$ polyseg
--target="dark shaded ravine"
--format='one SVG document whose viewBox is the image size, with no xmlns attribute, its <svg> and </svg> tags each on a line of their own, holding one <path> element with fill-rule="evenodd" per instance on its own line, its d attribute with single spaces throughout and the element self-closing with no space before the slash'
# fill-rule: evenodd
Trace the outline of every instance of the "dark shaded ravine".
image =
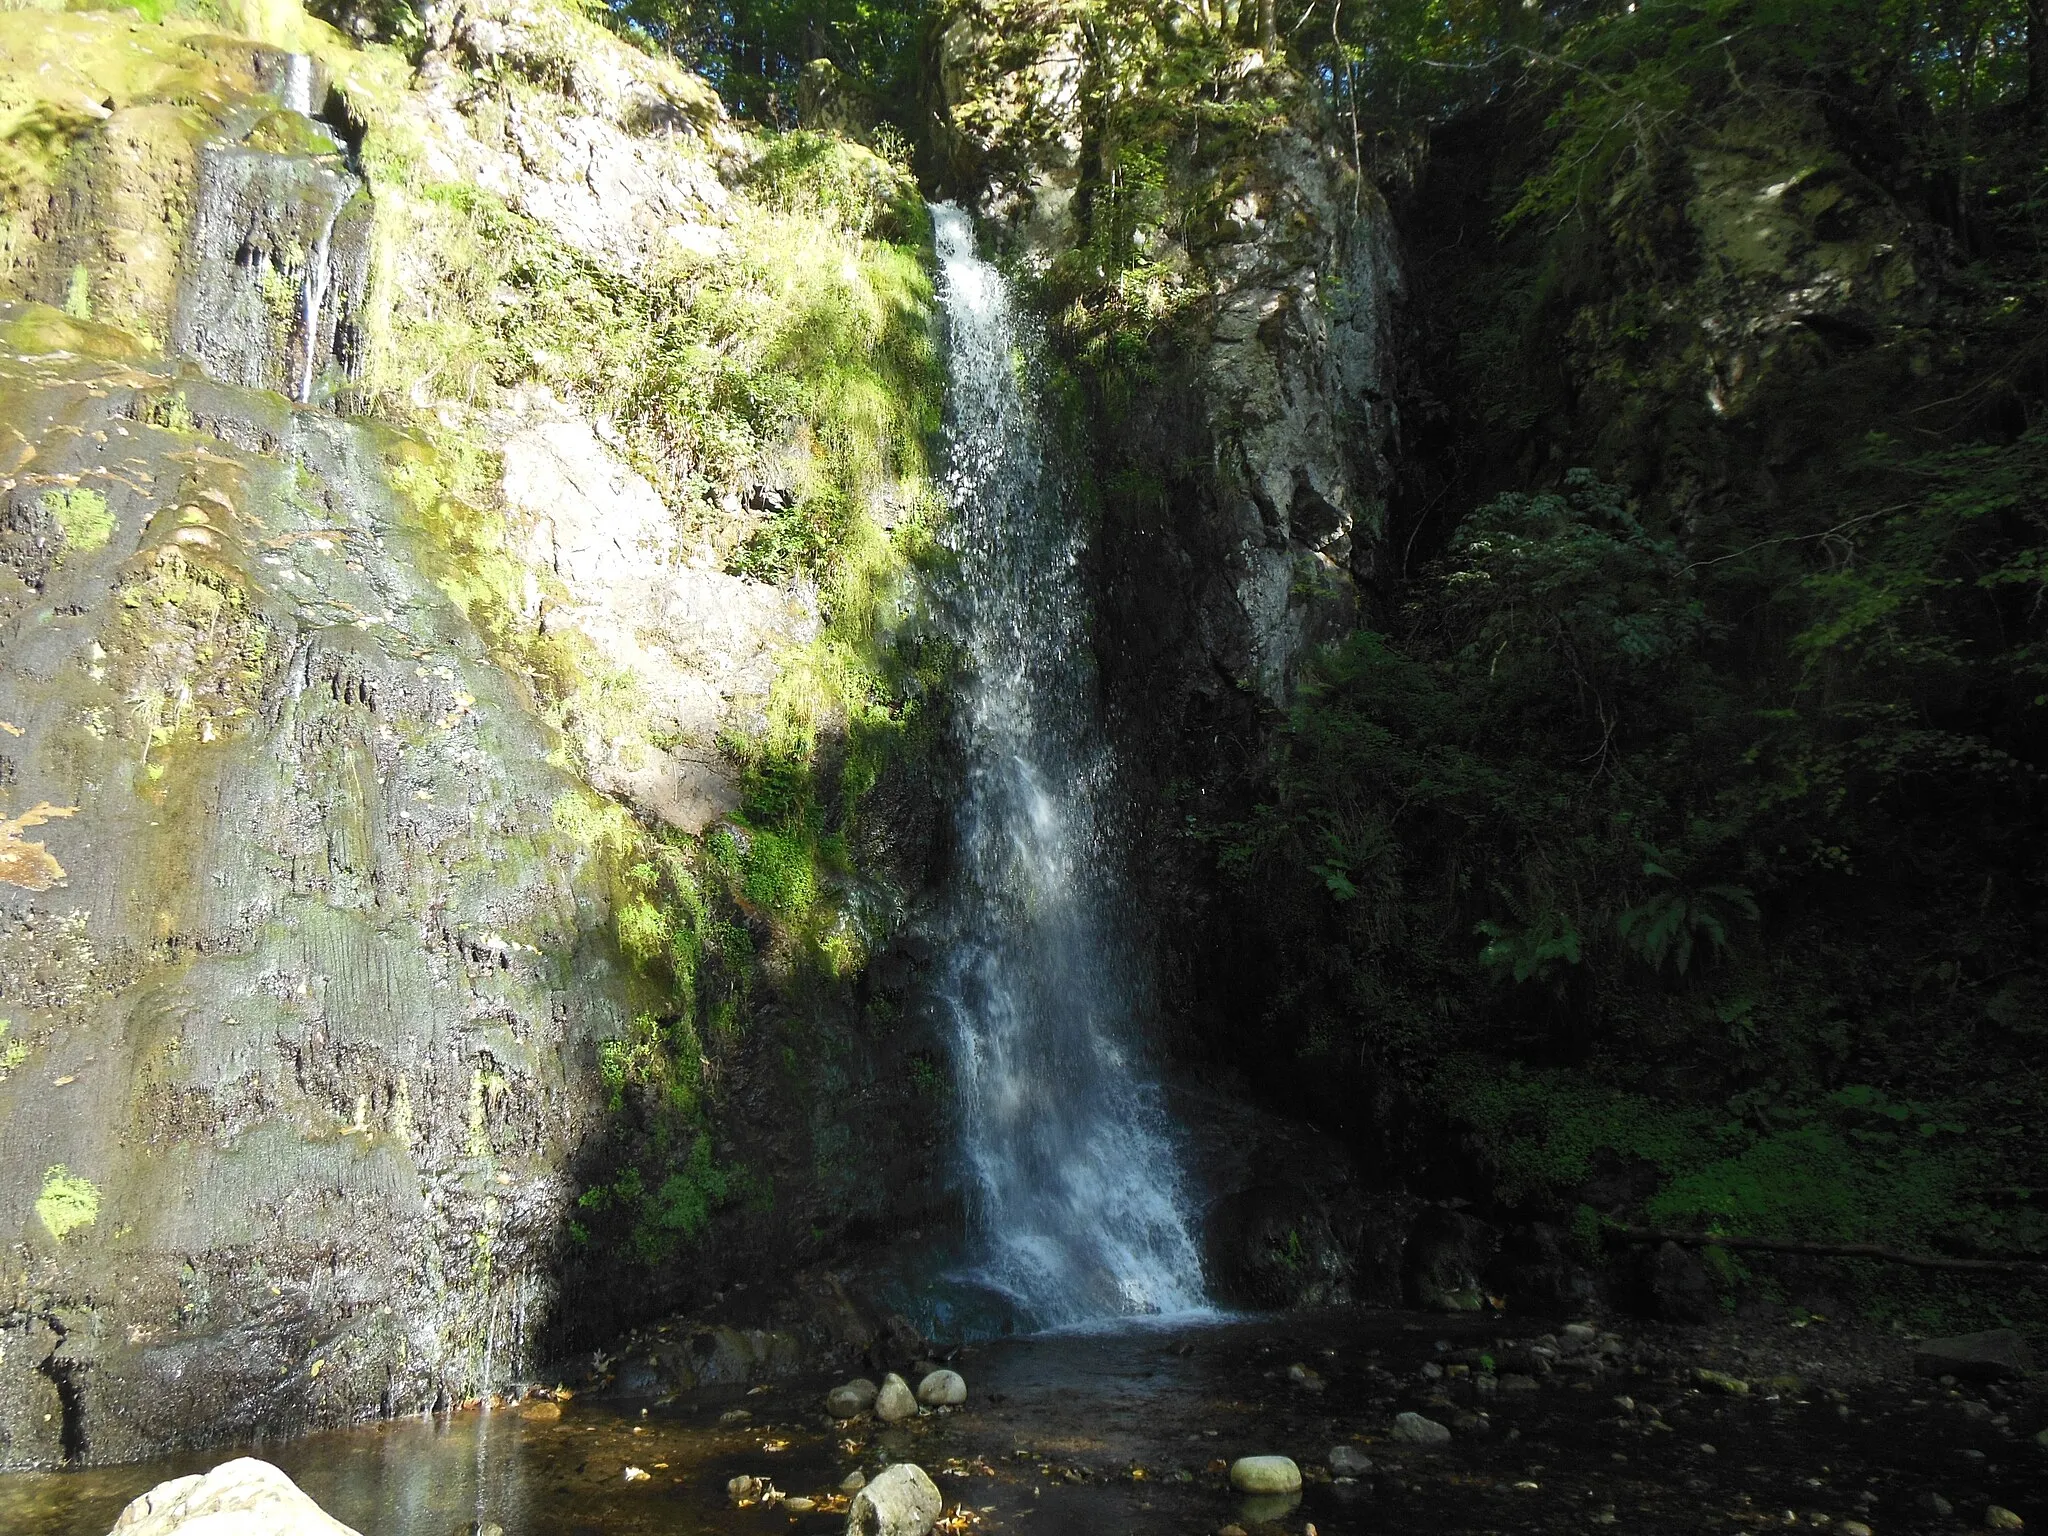
<svg viewBox="0 0 2048 1536">
<path fill-rule="evenodd" d="M 1019 1338 L 969 1351 L 959 1363 L 970 1382 L 970 1405 L 891 1428 L 822 1418 L 823 1379 L 696 1393 L 659 1405 L 577 1398 L 553 1421 L 511 1409 L 402 1420 L 296 1440 L 266 1451 L 336 1516 L 370 1536 L 452 1536 L 476 1523 L 497 1523 L 508 1536 L 572 1533 L 839 1531 L 845 1514 L 829 1497 L 850 1469 L 913 1459 L 933 1474 L 947 1500 L 947 1529 L 1140 1536 L 1241 1529 L 1428 1532 L 1820 1529 L 1858 1519 L 1878 1533 L 1982 1529 L 1987 1504 L 2048 1521 L 2048 1451 L 2033 1440 L 2048 1418 L 2043 1387 L 1950 1388 L 1904 1375 L 1905 1345 L 1880 1336 L 1778 1324 L 1691 1332 L 1622 1328 L 1622 1354 L 1597 1371 L 1563 1365 L 1536 1385 L 1479 1394 L 1468 1377 L 1425 1381 L 1420 1368 L 1468 1349 L 1512 1354 L 1548 1324 L 1357 1311 Z M 224 1459 L 204 1453 L 158 1463 L 0 1478 L 0 1527 L 14 1536 L 101 1536 L 124 1501 L 160 1480 Z M 1310 1479 L 1298 1506 L 1251 1508 L 1226 1485 L 1228 1459 L 1264 1450 L 1293 1454 Z M 1489 1422 L 1436 1451 L 1392 1443 L 1391 1415 L 1410 1408 L 1450 1421 L 1477 1406 Z M 821 1503 L 800 1516 L 774 1504 L 735 1507 L 726 1484 L 745 1473 Z M 1328 1449 L 1354 1442 L 1375 1470 L 1350 1484 L 1328 1478 Z M 1702 1367 L 1751 1383 L 1740 1397 L 1701 1383 Z M 650 1471 L 647 1481 L 625 1481 L 628 1464 Z M 1289 1379 L 1296 1364 L 1322 1385 Z"/>
</svg>

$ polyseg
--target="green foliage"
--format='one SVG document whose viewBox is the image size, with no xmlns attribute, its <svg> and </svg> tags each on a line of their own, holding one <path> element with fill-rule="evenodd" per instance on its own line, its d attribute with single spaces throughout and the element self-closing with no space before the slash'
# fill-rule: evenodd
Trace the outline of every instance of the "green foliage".
<svg viewBox="0 0 2048 1536">
<path fill-rule="evenodd" d="M 813 850 L 798 838 L 764 830 L 754 834 L 743 889 L 750 903 L 784 918 L 801 918 L 817 899 L 817 883 L 813 865 Z"/>
<path fill-rule="evenodd" d="M 670 1261 L 684 1245 L 702 1235 L 717 1208 L 753 1188 L 744 1170 L 716 1165 L 708 1135 L 697 1135 L 658 1183 L 651 1183 L 638 1166 L 628 1166 L 610 1181 L 588 1188 L 579 1198 L 577 1206 L 593 1220 L 609 1219 L 626 1227 L 631 1251 L 642 1264 L 652 1268 Z M 585 1244 L 591 1240 L 591 1226 L 579 1223 Z"/>
<path fill-rule="evenodd" d="M 1655 970 L 1661 969 L 1668 957 L 1681 977 L 1688 970 L 1697 938 L 1705 938 L 1716 955 L 1728 946 L 1731 923 L 1738 918 L 1754 922 L 1761 916 L 1749 889 L 1732 883 L 1715 883 L 1696 890 L 1685 887 L 1664 861 L 1669 858 L 1652 848 L 1642 867 L 1643 874 L 1670 884 L 1655 891 L 1643 902 L 1618 914 L 1616 930 L 1630 950 Z"/>
<path fill-rule="evenodd" d="M 918 3 L 884 4 L 869 0 L 836 0 L 799 6 L 780 0 L 743 0 L 713 5 L 700 0 L 622 0 L 610 10 L 615 23 L 630 34 L 642 35 L 704 73 L 734 111 L 769 126 L 794 127 L 800 78 L 810 61 L 823 58 L 862 78 L 875 102 L 894 105 L 906 128 L 913 126 L 908 108 L 916 62 L 915 46 L 929 8 Z"/>
<path fill-rule="evenodd" d="M 1497 977 L 1504 975 L 1519 983 L 1533 979 L 1552 980 L 1561 965 L 1577 966 L 1581 959 L 1580 935 L 1567 918 L 1557 912 L 1547 912 L 1529 926 L 1509 926 L 1487 918 L 1476 925 L 1476 931 L 1488 941 L 1479 954 L 1479 963 Z"/>
<path fill-rule="evenodd" d="M 1699 1105 L 1678 1106 L 1598 1084 L 1579 1072 L 1500 1068 L 1484 1057 L 1462 1056 L 1447 1060 L 1433 1076 L 1432 1091 L 1458 1121 L 1483 1138 L 1496 1187 L 1508 1200 L 1553 1199 L 1586 1183 L 1603 1158 L 1652 1168 L 1663 1178 L 1639 1214 L 1652 1224 L 1818 1241 L 1881 1241 L 1936 1248 L 1997 1242 L 1992 1208 L 1978 1195 L 1994 1161 L 1969 1141 L 1963 1123 L 1933 1107 L 1894 1105 L 1870 1085 L 1855 1085 L 1780 1111 L 1762 1126 Z M 1590 1255 L 1599 1253 L 1602 1214 L 1581 1201 L 1570 1222 L 1575 1240 Z"/>
<path fill-rule="evenodd" d="M 1654 1191 L 1629 1218 L 1718 1230 L 1998 1250 L 2035 1226 L 2006 1169 L 2020 1142 L 1985 1147 L 1960 1134 L 1986 1113 L 1959 1109 L 1983 1064 L 1912 1051 L 1934 1020 L 1982 1019 L 1992 992 L 1929 994 L 1906 955 L 1954 985 L 1969 964 L 1930 955 L 1982 952 L 1984 873 L 2011 862 L 1994 828 L 2032 825 L 2016 757 L 1942 720 L 1963 697 L 2032 712 L 2041 629 L 2027 539 L 2043 535 L 2033 435 L 2004 446 L 1901 458 L 1883 444 L 1862 456 L 1855 496 L 1921 488 L 1912 506 L 1860 524 L 1863 560 L 1777 586 L 1807 621 L 1777 619 L 1778 669 L 1735 668 L 1717 612 L 1750 581 L 1738 562 L 1686 561 L 1616 489 L 1575 471 L 1557 493 L 1504 495 L 1471 515 L 1411 601 L 1400 637 L 1360 631 L 1322 657 L 1281 734 L 1271 798 L 1217 841 L 1220 869 L 1239 885 L 1280 982 L 1264 1031 L 1342 1071 L 1349 1061 L 1394 1078 L 1460 1128 L 1503 1200 L 1570 1207 L 1605 1159 L 1655 1170 Z M 1989 838 L 1938 859 L 1901 849 L 1929 812 L 1931 785 Z M 1837 1086 L 1856 1061 L 1951 1082 L 1947 1108 L 1896 1103 L 1871 1084 Z M 1843 964 L 1882 967 L 1860 981 L 1859 1019 L 1832 987 Z M 2019 1121 L 2038 1112 L 2038 1080 L 2022 1074 L 2009 1090 Z M 1922 880 L 1841 882 L 1850 870 L 1886 871 L 1910 859 Z"/>
</svg>

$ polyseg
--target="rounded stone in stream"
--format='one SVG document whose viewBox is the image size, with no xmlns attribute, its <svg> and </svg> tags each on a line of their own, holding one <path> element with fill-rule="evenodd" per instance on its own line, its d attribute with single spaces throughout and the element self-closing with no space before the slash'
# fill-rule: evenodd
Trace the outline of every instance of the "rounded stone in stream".
<svg viewBox="0 0 2048 1536">
<path fill-rule="evenodd" d="M 846 1530 L 847 1536 L 928 1536 L 944 1505 L 938 1490 L 924 1470 L 912 1463 L 891 1465 L 855 1493 L 849 1508 Z"/>
<path fill-rule="evenodd" d="M 892 1423 L 915 1416 L 918 1405 L 907 1383 L 898 1374 L 890 1373 L 885 1378 L 877 1394 L 874 1405 L 876 1416 L 885 1423 Z"/>
<path fill-rule="evenodd" d="M 875 1403 L 878 1393 L 875 1383 L 860 1377 L 836 1387 L 828 1393 L 826 1403 L 828 1414 L 837 1419 L 850 1419 L 865 1411 Z"/>
<path fill-rule="evenodd" d="M 1436 1446 L 1449 1443 L 1453 1432 L 1446 1426 L 1412 1411 L 1398 1414 L 1393 1421 L 1391 1438 L 1405 1443 L 1426 1446 Z"/>
<path fill-rule="evenodd" d="M 965 1403 L 967 1395 L 967 1387 L 963 1377 L 950 1369 L 938 1369 L 932 1371 L 921 1380 L 916 1393 L 917 1400 L 927 1406 L 950 1406 Z"/>
<path fill-rule="evenodd" d="M 228 1531 L 261 1531 L 266 1536 L 358 1536 L 353 1530 L 330 1517 L 281 1470 L 256 1458 L 239 1458 L 225 1462 L 208 1472 L 162 1482 L 129 1503 L 114 1523 L 110 1536 L 175 1536 L 181 1532 Z"/>
<path fill-rule="evenodd" d="M 1361 1477 L 1373 1473 L 1373 1464 L 1363 1451 L 1351 1444 L 1339 1444 L 1331 1448 L 1326 1458 L 1332 1475 L 1339 1477 Z"/>
<path fill-rule="evenodd" d="M 1299 1466 L 1289 1457 L 1277 1455 L 1259 1455 L 1240 1458 L 1231 1465 L 1229 1472 L 1231 1484 L 1238 1490 L 1249 1494 L 1272 1495 L 1295 1493 L 1301 1489 L 1302 1481 Z"/>
</svg>

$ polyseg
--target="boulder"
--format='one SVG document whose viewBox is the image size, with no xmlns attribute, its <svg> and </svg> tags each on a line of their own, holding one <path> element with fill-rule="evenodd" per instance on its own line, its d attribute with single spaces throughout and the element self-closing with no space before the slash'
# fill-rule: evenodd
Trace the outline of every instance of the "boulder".
<svg viewBox="0 0 2048 1536">
<path fill-rule="evenodd" d="M 1404 1288 L 1411 1303 L 1427 1309 L 1454 1312 L 1476 1312 L 1484 1307 L 1484 1290 L 1480 1275 L 1498 1247 L 1499 1235 L 1489 1224 L 1451 1209 L 1429 1208 L 1420 1213 L 1409 1235 L 1404 1258 Z"/>
<path fill-rule="evenodd" d="M 208 1472 L 162 1482 L 127 1504 L 114 1524 L 109 1536 L 358 1536 L 353 1530 L 330 1517 L 279 1468 L 256 1458 L 240 1458 L 223 1463 Z"/>
<path fill-rule="evenodd" d="M 928 1536 L 944 1505 L 940 1493 L 926 1473 L 915 1464 L 902 1463 L 889 1466 L 856 1492 L 849 1507 L 845 1536 Z M 889 1379 L 897 1384 L 908 1398 L 908 1388 L 893 1376 Z M 889 1385 L 885 1382 L 881 1393 L 886 1400 Z"/>
<path fill-rule="evenodd" d="M 1669 1241 L 1662 1244 L 1650 1261 L 1647 1287 L 1654 1315 L 1667 1322 L 1687 1324 L 1705 1323 L 1718 1315 L 1718 1304 L 1711 1277 L 1699 1256 Z"/>
<path fill-rule="evenodd" d="M 921 1380 L 916 1393 L 918 1402 L 927 1406 L 950 1406 L 964 1403 L 967 1395 L 967 1387 L 963 1377 L 950 1369 L 939 1369 L 931 1372 Z"/>
<path fill-rule="evenodd" d="M 828 1394 L 826 1402 L 828 1414 L 837 1419 L 850 1419 L 872 1407 L 878 1397 L 878 1389 L 873 1381 L 858 1378 L 833 1388 Z"/>
<path fill-rule="evenodd" d="M 1436 1446 L 1449 1443 L 1452 1438 L 1451 1430 L 1442 1424 L 1411 1411 L 1400 1413 L 1395 1417 L 1390 1432 L 1393 1439 L 1405 1443 L 1426 1446 Z"/>
<path fill-rule="evenodd" d="M 2011 1329 L 1998 1329 L 1923 1341 L 1914 1352 L 1914 1368 L 1920 1374 L 1937 1377 L 1947 1375 L 1973 1380 L 1995 1380 L 2026 1375 L 2033 1369 L 2033 1359 L 2023 1336 Z"/>
<path fill-rule="evenodd" d="M 1254 1455 L 1240 1458 L 1230 1466 L 1229 1476 L 1233 1487 L 1248 1494 L 1264 1495 L 1297 1493 L 1302 1487 L 1300 1468 L 1291 1458 L 1279 1455 Z"/>
<path fill-rule="evenodd" d="M 917 1402 L 908 1385 L 901 1376 L 890 1372 L 885 1378 L 876 1396 L 874 1407 L 876 1416 L 884 1422 L 893 1423 L 914 1416 L 917 1411 Z"/>
<path fill-rule="evenodd" d="M 1349 1444 L 1337 1444 L 1328 1452 L 1327 1461 L 1332 1475 L 1339 1477 L 1360 1477 L 1368 1475 L 1373 1471 L 1373 1464 L 1361 1449 Z"/>
</svg>

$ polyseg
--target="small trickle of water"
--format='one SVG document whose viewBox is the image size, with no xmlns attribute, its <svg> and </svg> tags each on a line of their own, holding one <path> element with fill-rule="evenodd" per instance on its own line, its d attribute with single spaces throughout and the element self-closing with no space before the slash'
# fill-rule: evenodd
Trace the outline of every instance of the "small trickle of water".
<svg viewBox="0 0 2048 1536">
<path fill-rule="evenodd" d="M 285 71 L 279 93 L 280 104 L 286 109 L 310 118 L 313 114 L 313 61 L 309 55 L 302 53 L 291 53 L 287 58 Z"/>
<path fill-rule="evenodd" d="M 303 338 L 303 358 L 295 398 L 301 402 L 311 402 L 321 347 L 321 325 L 326 298 L 331 282 L 330 254 L 333 232 L 340 210 L 338 202 L 327 212 L 318 237 L 310 254 L 302 281 L 301 310 Z"/>
<path fill-rule="evenodd" d="M 1011 1295 L 1036 1326 L 1058 1326 L 1121 1314 L 1190 1311 L 1206 1304 L 1200 1257 L 1186 1214 L 1182 1176 L 1158 1093 L 1135 1050 L 1141 985 L 1115 916 L 1119 899 L 1105 817 L 1113 801 L 1112 765 L 1095 719 L 1086 605 L 1078 570 L 1084 543 L 1046 466 L 1039 425 L 1020 373 L 1025 345 L 1004 277 L 975 254 L 972 222 L 959 208 L 933 208 L 949 369 L 945 482 L 959 574 L 951 608 L 971 668 L 958 717 L 968 779 L 957 814 L 959 850 L 938 995 L 952 1023 L 964 1155 L 987 1280 Z"/>
<path fill-rule="evenodd" d="M 204 145 L 171 340 L 174 352 L 198 361 L 209 375 L 226 383 L 278 390 L 303 403 L 314 401 L 326 363 L 346 357 L 354 335 L 349 318 L 367 282 L 368 248 L 364 219 L 342 223 L 363 185 L 348 167 L 341 142 L 314 118 L 315 65 L 307 54 L 286 55 L 274 92 L 276 105 L 309 120 L 301 145 L 285 149 L 252 134 L 266 115 L 259 106 L 244 103 L 226 114 L 221 132 Z"/>
</svg>

